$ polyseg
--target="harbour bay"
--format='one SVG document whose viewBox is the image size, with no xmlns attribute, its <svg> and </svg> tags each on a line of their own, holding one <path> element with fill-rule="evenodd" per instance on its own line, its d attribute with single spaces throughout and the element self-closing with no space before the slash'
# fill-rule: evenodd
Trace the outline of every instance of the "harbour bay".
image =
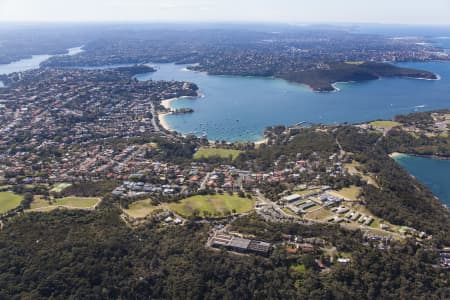
<svg viewBox="0 0 450 300">
<path fill-rule="evenodd" d="M 7 74 L 29 70 L 39 68 L 41 63 L 55 55 L 44 54 L 39 55 L 33 55 L 29 58 L 25 58 L 18 61 L 15 61 L 8 64 L 0 64 L 0 75 Z M 63 55 L 75 55 L 84 51 L 81 46 L 79 47 L 75 47 L 67 49 L 67 53 Z"/>
<path fill-rule="evenodd" d="M 430 158 L 404 155 L 399 155 L 395 157 L 396 162 L 398 163 L 421 182 L 430 188 L 433 193 L 445 204 L 450 207 L 450 160 L 442 160 Z"/>
<path fill-rule="evenodd" d="M 391 78 L 355 83 L 337 83 L 338 92 L 324 93 L 314 92 L 306 86 L 273 78 L 222 76 L 212 76 L 202 73 L 187 71 L 184 65 L 166 64 L 156 64 L 157 72 L 135 76 L 140 80 L 185 80 L 198 84 L 203 97 L 195 99 L 180 99 L 169 103 L 173 109 L 185 107 L 192 108 L 195 113 L 189 114 L 164 116 L 166 122 L 170 128 L 181 133 L 206 134 L 210 140 L 240 141 L 257 141 L 263 138 L 263 131 L 267 126 L 278 125 L 291 125 L 301 122 L 332 124 L 339 123 L 353 123 L 379 119 L 390 119 L 395 115 L 408 113 L 416 111 L 449 108 L 450 102 L 450 62 L 427 62 L 425 63 L 403 63 L 398 66 L 422 69 L 434 72 L 440 76 L 441 80 L 432 81 L 426 80 Z"/>
<path fill-rule="evenodd" d="M 290 125 L 303 121 L 314 123 L 352 123 L 378 119 L 390 119 L 395 115 L 450 107 L 450 62 L 428 62 L 424 63 L 402 63 L 398 66 L 434 71 L 441 79 L 435 81 L 397 78 L 355 83 L 336 83 L 339 91 L 330 93 L 317 93 L 305 86 L 272 78 L 239 77 L 229 76 L 213 76 L 186 70 L 184 66 L 169 64 L 160 64 L 156 73 L 138 75 L 138 80 L 185 80 L 194 82 L 200 87 L 203 97 L 195 99 L 179 99 L 168 102 L 171 108 L 189 107 L 194 109 L 194 113 L 190 114 L 163 116 L 165 124 L 171 128 L 182 133 L 207 134 L 209 139 L 232 141 L 257 141 L 263 138 L 262 133 L 265 127 L 278 124 Z M 409 157 L 398 160 L 399 163 L 430 188 L 437 197 L 446 205 L 450 205 L 450 195 L 448 178 L 450 162 L 446 161 Z"/>
<path fill-rule="evenodd" d="M 172 109 L 190 107 L 195 111 L 190 114 L 164 115 L 164 123 L 172 129 L 184 134 L 191 133 L 199 135 L 206 134 L 210 140 L 241 141 L 258 141 L 263 139 L 263 131 L 267 126 L 280 125 L 292 125 L 302 121 L 327 124 L 363 122 L 378 119 L 389 119 L 396 115 L 419 111 L 438 109 L 450 107 L 450 62 L 424 62 L 422 63 L 402 63 L 398 66 L 427 70 L 438 74 L 441 79 L 436 81 L 394 78 L 356 83 L 336 83 L 339 91 L 328 93 L 316 93 L 306 86 L 274 78 L 226 76 L 211 76 L 204 73 L 188 71 L 185 65 L 167 64 L 148 64 L 157 68 L 157 72 L 137 75 L 137 80 L 180 80 L 193 82 L 199 86 L 202 97 L 176 99 L 169 104 Z M 436 173 L 433 168 L 440 170 L 438 165 L 448 165 L 447 161 L 433 161 L 432 166 L 419 169 L 420 175 L 416 169 L 409 170 L 408 165 L 415 169 L 416 161 L 404 159 L 401 164 L 422 182 L 428 186 L 444 203 L 449 204 L 448 181 L 448 172 L 440 173 L 441 177 L 425 177 Z M 39 63 L 51 56 L 43 55 L 0 66 L 0 75 L 39 67 Z M 70 51 L 81 51 L 81 47 L 76 48 Z"/>
</svg>

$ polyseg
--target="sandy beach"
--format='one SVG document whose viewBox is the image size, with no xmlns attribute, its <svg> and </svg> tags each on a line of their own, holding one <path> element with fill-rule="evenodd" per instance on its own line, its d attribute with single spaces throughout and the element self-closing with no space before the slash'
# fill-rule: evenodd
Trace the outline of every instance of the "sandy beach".
<svg viewBox="0 0 450 300">
<path fill-rule="evenodd" d="M 160 126 L 169 131 L 175 131 L 174 129 L 170 127 L 165 119 L 165 116 L 171 114 L 172 106 L 171 107 L 172 102 L 173 102 L 180 99 L 194 99 L 203 98 L 205 94 L 200 93 L 199 92 L 197 96 L 184 96 L 173 98 L 162 100 L 160 102 L 163 107 L 170 112 L 159 113 L 158 115 Z"/>
<path fill-rule="evenodd" d="M 168 124 L 165 118 L 165 116 L 169 115 L 171 113 L 159 113 L 158 116 L 160 126 L 164 128 L 165 130 L 170 131 L 174 131 Z"/>
<path fill-rule="evenodd" d="M 162 100 L 161 101 L 161 105 L 168 110 L 172 109 L 171 108 L 171 103 L 177 100 L 182 99 L 196 99 L 203 98 L 206 96 L 198 91 L 198 95 L 196 96 L 184 96 L 173 98 Z"/>
<path fill-rule="evenodd" d="M 402 153 L 396 152 L 394 152 L 388 155 L 392 158 L 397 158 L 401 157 L 406 156 L 416 157 L 433 159 L 438 160 L 444 160 L 449 161 L 450 159 L 450 158 L 446 157 L 439 156 L 433 155 L 427 155 L 409 154 Z"/>
<path fill-rule="evenodd" d="M 172 98 L 170 99 L 162 100 L 161 103 L 162 106 L 168 110 L 172 109 L 171 108 L 171 103 L 176 100 L 180 98 Z"/>
<path fill-rule="evenodd" d="M 405 156 L 405 154 L 398 152 L 394 152 L 390 154 L 389 153 L 389 157 L 393 158 L 397 158 L 400 157 Z"/>
<path fill-rule="evenodd" d="M 268 140 L 268 138 L 267 138 L 254 142 L 256 146 L 262 145 L 263 144 L 267 144 Z"/>
<path fill-rule="evenodd" d="M 433 74 L 437 77 L 434 79 L 429 78 L 417 77 L 406 77 L 404 78 L 411 79 L 419 80 L 432 81 L 437 81 L 442 80 L 442 77 L 438 74 L 435 73 Z"/>
</svg>

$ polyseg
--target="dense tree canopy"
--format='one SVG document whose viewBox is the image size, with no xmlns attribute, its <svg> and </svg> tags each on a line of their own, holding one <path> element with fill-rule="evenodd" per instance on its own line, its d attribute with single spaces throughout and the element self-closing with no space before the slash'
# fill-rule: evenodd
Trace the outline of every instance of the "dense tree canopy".
<svg viewBox="0 0 450 300">
<path fill-rule="evenodd" d="M 347 232 L 335 226 L 304 226 L 292 224 L 269 224 L 253 216 L 239 220 L 233 227 L 244 232 L 254 232 L 270 241 L 279 241 L 279 232 L 311 236 L 322 234 L 324 238 L 337 244 L 337 248 L 352 252 L 353 262 L 348 265 L 335 265 L 329 274 L 322 274 L 313 269 L 307 269 L 305 273 L 292 272 L 291 265 L 297 262 L 286 256 L 284 249 L 276 249 L 270 258 L 237 255 L 205 248 L 208 227 L 192 224 L 186 226 L 161 228 L 155 225 L 149 225 L 132 230 L 119 220 L 118 211 L 109 209 L 95 212 L 56 211 L 48 214 L 27 214 L 16 219 L 0 232 L 0 299 L 106 299 L 219 299 L 263 299 L 272 298 L 297 299 L 301 298 L 318 299 L 395 299 L 413 297 L 442 299 L 450 297 L 448 289 L 449 274 L 432 267 L 434 257 L 413 244 L 397 245 L 390 250 L 383 251 L 362 245 L 358 232 Z"/>
</svg>

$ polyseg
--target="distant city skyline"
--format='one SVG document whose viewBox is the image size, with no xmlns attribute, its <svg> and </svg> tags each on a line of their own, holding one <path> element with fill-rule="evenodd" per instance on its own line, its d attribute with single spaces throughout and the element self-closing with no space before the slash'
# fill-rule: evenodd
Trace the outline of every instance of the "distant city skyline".
<svg viewBox="0 0 450 300">
<path fill-rule="evenodd" d="M 346 0 L 342 1 L 328 0 L 305 1 L 301 0 L 245 0 L 239 1 L 231 0 L 72 0 L 0 0 L 0 22 L 7 22 L 270 22 L 293 23 L 366 23 L 411 24 L 450 25 L 450 1 L 446 0 L 380 0 L 374 1 Z"/>
</svg>

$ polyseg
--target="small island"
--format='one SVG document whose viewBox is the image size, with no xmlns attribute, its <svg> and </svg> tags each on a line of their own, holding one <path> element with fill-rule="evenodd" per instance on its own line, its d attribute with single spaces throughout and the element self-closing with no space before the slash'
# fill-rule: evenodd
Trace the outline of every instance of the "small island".
<svg viewBox="0 0 450 300">
<path fill-rule="evenodd" d="M 195 111 L 191 108 L 181 108 L 177 109 L 173 109 L 169 112 L 172 114 L 185 114 L 192 113 Z"/>
</svg>

